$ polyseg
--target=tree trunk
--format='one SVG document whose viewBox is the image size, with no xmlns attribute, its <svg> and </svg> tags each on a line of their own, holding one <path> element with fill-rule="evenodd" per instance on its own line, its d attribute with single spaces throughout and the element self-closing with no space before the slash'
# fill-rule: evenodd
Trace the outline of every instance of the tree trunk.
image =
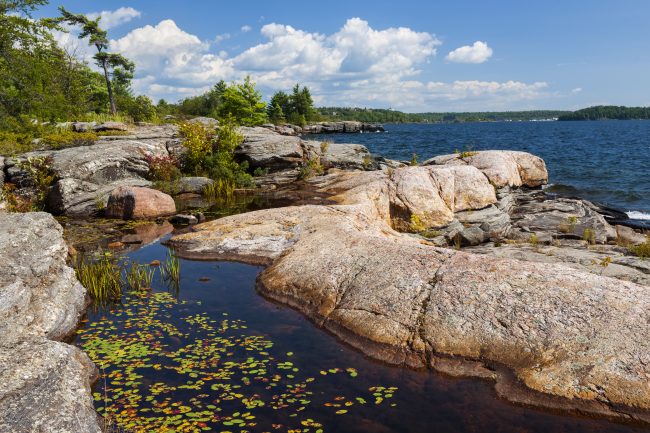
<svg viewBox="0 0 650 433">
<path fill-rule="evenodd" d="M 106 61 L 102 61 L 102 66 L 104 71 L 104 75 L 107 87 L 108 94 L 110 105 L 111 114 L 114 116 L 117 114 L 117 111 L 111 84 L 106 63 Z"/>
</svg>

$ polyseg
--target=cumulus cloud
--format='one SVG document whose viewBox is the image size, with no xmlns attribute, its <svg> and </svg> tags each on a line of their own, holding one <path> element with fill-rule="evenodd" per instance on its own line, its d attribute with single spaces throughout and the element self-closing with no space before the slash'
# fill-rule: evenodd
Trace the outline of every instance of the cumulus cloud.
<svg viewBox="0 0 650 433">
<path fill-rule="evenodd" d="M 120 39 L 111 41 L 111 49 L 117 51 L 134 60 L 136 64 L 138 76 L 156 76 L 157 83 L 148 83 L 148 88 L 143 91 L 154 95 L 175 93 L 171 91 L 164 92 L 160 89 L 166 89 L 181 88 L 184 95 L 189 87 L 201 88 L 220 79 L 229 79 L 234 77 L 232 68 L 227 60 L 208 51 L 210 44 L 201 40 L 196 36 L 186 32 L 179 28 L 173 20 L 164 20 L 155 26 L 149 25 L 135 29 Z"/>
<path fill-rule="evenodd" d="M 121 7 L 113 11 L 107 11 L 95 12 L 87 14 L 88 18 L 95 19 L 101 16 L 100 25 L 105 29 L 110 29 L 126 23 L 141 16 L 141 12 L 131 7 Z"/>
<path fill-rule="evenodd" d="M 239 29 L 243 32 L 246 33 L 251 31 L 252 29 L 252 27 L 248 25 L 244 25 Z"/>
<path fill-rule="evenodd" d="M 548 95 L 546 82 L 527 83 L 518 81 L 501 82 L 474 80 L 447 82 L 428 81 L 420 79 L 421 71 L 435 55 L 441 43 L 433 34 L 413 30 L 405 27 L 381 29 L 373 29 L 368 22 L 358 18 L 351 18 L 337 31 L 331 34 L 312 32 L 277 23 L 265 24 L 259 32 L 265 40 L 232 56 L 224 51 L 216 52 L 218 43 L 231 36 L 220 35 L 207 42 L 178 27 L 172 19 L 135 29 L 120 39 L 111 41 L 111 48 L 136 61 L 137 77 L 134 83 L 135 89 L 156 99 L 162 97 L 171 100 L 202 93 L 219 80 L 241 80 L 250 74 L 267 95 L 278 89 L 288 89 L 298 82 L 311 87 L 316 104 L 401 108 L 407 110 L 461 109 L 491 109 L 510 107 L 518 101 L 531 101 Z M 484 45 L 491 56 L 491 49 L 479 40 L 473 47 Z"/>
<path fill-rule="evenodd" d="M 493 51 L 484 41 L 476 41 L 472 46 L 467 45 L 460 47 L 448 53 L 445 60 L 458 63 L 469 63 L 478 64 L 486 61 L 493 55 Z"/>
</svg>

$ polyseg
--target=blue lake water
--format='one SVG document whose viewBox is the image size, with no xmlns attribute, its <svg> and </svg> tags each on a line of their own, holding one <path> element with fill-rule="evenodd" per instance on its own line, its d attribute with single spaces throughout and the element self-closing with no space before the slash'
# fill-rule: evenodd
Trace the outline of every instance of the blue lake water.
<svg viewBox="0 0 650 433">
<path fill-rule="evenodd" d="M 527 151 L 542 157 L 546 162 L 550 177 L 551 191 L 566 195 L 581 197 L 631 213 L 631 217 L 650 218 L 650 182 L 648 178 L 650 166 L 650 121 L 594 121 L 590 122 L 508 122 L 441 124 L 387 124 L 385 133 L 311 135 L 309 139 L 357 143 L 367 146 L 371 152 L 391 159 L 410 160 L 414 152 L 420 162 L 433 156 L 467 150 L 505 149 Z"/>
</svg>

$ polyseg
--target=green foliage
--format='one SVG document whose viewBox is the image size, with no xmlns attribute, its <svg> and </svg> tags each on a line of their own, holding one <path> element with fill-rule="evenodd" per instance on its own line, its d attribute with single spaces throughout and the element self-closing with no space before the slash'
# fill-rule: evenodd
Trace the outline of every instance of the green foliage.
<svg viewBox="0 0 650 433">
<path fill-rule="evenodd" d="M 87 289 L 89 295 L 97 304 L 104 305 L 110 302 L 119 300 L 122 294 L 121 272 L 122 268 L 117 259 L 107 252 L 102 254 L 97 258 L 90 258 L 83 256 L 79 256 L 75 265 L 75 270 L 77 278 L 82 285 Z"/>
<path fill-rule="evenodd" d="M 180 124 L 179 129 L 179 134 L 183 139 L 182 143 L 186 150 L 182 163 L 184 172 L 194 175 L 201 175 L 205 170 L 206 159 L 211 155 L 212 151 L 214 136 L 214 132 L 198 122 L 185 122 Z"/>
<path fill-rule="evenodd" d="M 31 206 L 33 211 L 39 211 L 44 210 L 49 187 L 53 184 L 56 178 L 51 166 L 52 161 L 51 157 L 28 157 L 27 159 L 18 163 L 19 168 L 23 171 L 27 173 L 33 190 L 33 197 L 31 200 Z"/>
<path fill-rule="evenodd" d="M 79 146 L 86 146 L 94 144 L 98 137 L 96 133 L 90 132 L 74 132 L 70 130 L 62 130 L 57 132 L 44 135 L 41 140 L 41 142 L 51 148 L 56 149 Z"/>
<path fill-rule="evenodd" d="M 267 108 L 267 113 L 270 121 L 275 124 L 283 123 L 286 119 L 287 123 L 304 126 L 309 122 L 314 120 L 318 117 L 313 105 L 313 101 L 310 90 L 305 86 L 301 87 L 297 83 L 292 90 L 291 95 L 281 91 L 276 92 L 272 97 Z"/>
<path fill-rule="evenodd" d="M 25 132 L 20 133 L 4 131 L 0 131 L 0 155 L 10 156 L 28 152 L 34 150 L 33 135 Z"/>
<path fill-rule="evenodd" d="M 629 249 L 631 253 L 643 259 L 650 258 L 650 235 L 648 235 L 646 241 L 640 245 L 632 246 Z"/>
<path fill-rule="evenodd" d="M 206 176 L 216 181 L 221 181 L 226 190 L 253 185 L 252 176 L 247 173 L 248 166 L 246 162 L 239 164 L 234 157 L 234 151 L 240 145 L 244 138 L 240 133 L 233 117 L 228 115 L 222 121 L 216 134 L 211 130 L 199 123 L 184 123 L 180 125 L 180 131 L 186 151 L 182 165 L 184 172 L 199 176 Z"/>
<path fill-rule="evenodd" d="M 159 115 L 168 114 L 173 114 L 176 110 L 182 114 L 196 116 L 207 116 L 218 117 L 217 109 L 223 103 L 223 96 L 228 86 L 222 79 L 209 91 L 202 95 L 186 98 L 179 103 L 177 107 L 166 103 L 164 100 L 159 101 L 158 106 Z"/>
<path fill-rule="evenodd" d="M 307 180 L 320 175 L 324 174 L 324 168 L 319 157 L 313 156 L 303 161 L 303 162 L 299 170 L 298 177 L 299 180 Z"/>
<path fill-rule="evenodd" d="M 533 248 L 537 248 L 539 244 L 538 236 L 534 233 L 530 235 L 529 242 L 530 244 Z"/>
<path fill-rule="evenodd" d="M 15 189 L 15 185 L 10 183 L 4 183 L 0 192 L 0 198 L 6 202 L 6 207 L 8 212 L 24 213 L 32 211 L 33 207 L 31 198 L 22 196 L 16 193 Z"/>
<path fill-rule="evenodd" d="M 230 85 L 225 90 L 222 97 L 222 101 L 217 110 L 220 119 L 226 119 L 232 117 L 237 124 L 241 125 L 250 126 L 261 125 L 267 121 L 267 117 L 265 109 L 265 104 L 262 100 L 262 95 L 255 87 L 255 83 L 247 76 L 243 83 Z"/>
<path fill-rule="evenodd" d="M 118 53 L 111 53 L 106 51 L 109 46 L 109 39 L 106 31 L 99 26 L 100 17 L 93 20 L 82 14 L 74 14 L 68 11 L 62 6 L 58 7 L 62 17 L 56 20 L 61 23 L 65 23 L 72 26 L 80 27 L 81 31 L 79 35 L 80 39 L 88 38 L 90 45 L 95 47 L 97 51 L 94 57 L 97 66 L 103 70 L 110 106 L 110 110 L 112 114 L 116 114 L 117 110 L 116 99 L 113 90 L 114 86 L 118 93 L 129 94 L 128 90 L 130 82 L 133 77 L 135 66 L 133 62 Z"/>
<path fill-rule="evenodd" d="M 586 228 L 583 233 L 583 240 L 584 240 L 590 245 L 594 245 L 596 242 L 596 234 L 595 230 L 590 228 Z"/>
<path fill-rule="evenodd" d="M 132 262 L 130 267 L 125 272 L 125 279 L 127 287 L 131 290 L 135 291 L 146 290 L 150 290 L 154 274 L 154 269 L 148 265 L 141 265 L 136 262 Z"/>
<path fill-rule="evenodd" d="M 650 119 L 650 107 L 636 107 L 614 106 L 595 106 L 579 110 L 574 112 L 561 115 L 557 120 L 564 121 L 593 120 L 615 119 L 618 120 L 643 119 Z"/>
<path fill-rule="evenodd" d="M 415 153 L 413 153 L 411 158 L 410 162 L 409 162 L 411 166 L 416 166 L 418 163 L 418 155 Z"/>
</svg>

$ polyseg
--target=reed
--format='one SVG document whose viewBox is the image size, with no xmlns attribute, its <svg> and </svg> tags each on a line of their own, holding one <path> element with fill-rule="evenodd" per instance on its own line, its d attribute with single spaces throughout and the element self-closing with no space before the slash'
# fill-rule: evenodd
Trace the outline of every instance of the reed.
<svg viewBox="0 0 650 433">
<path fill-rule="evenodd" d="M 75 270 L 77 278 L 80 282 L 87 290 L 90 297 L 98 304 L 103 304 L 120 299 L 122 294 L 121 273 L 121 266 L 116 258 L 112 256 L 109 252 L 105 252 L 95 259 L 90 258 L 80 255 L 75 265 Z"/>
<path fill-rule="evenodd" d="M 176 254 L 173 250 L 168 250 L 167 255 L 165 262 L 161 264 L 160 269 L 161 275 L 164 281 L 174 285 L 176 288 L 180 281 L 180 261 Z"/>
<path fill-rule="evenodd" d="M 130 290 L 137 291 L 151 287 L 151 285 L 155 271 L 152 267 L 145 265 L 141 265 L 135 262 L 132 262 L 130 267 L 126 270 L 125 275 L 126 284 Z"/>
</svg>

